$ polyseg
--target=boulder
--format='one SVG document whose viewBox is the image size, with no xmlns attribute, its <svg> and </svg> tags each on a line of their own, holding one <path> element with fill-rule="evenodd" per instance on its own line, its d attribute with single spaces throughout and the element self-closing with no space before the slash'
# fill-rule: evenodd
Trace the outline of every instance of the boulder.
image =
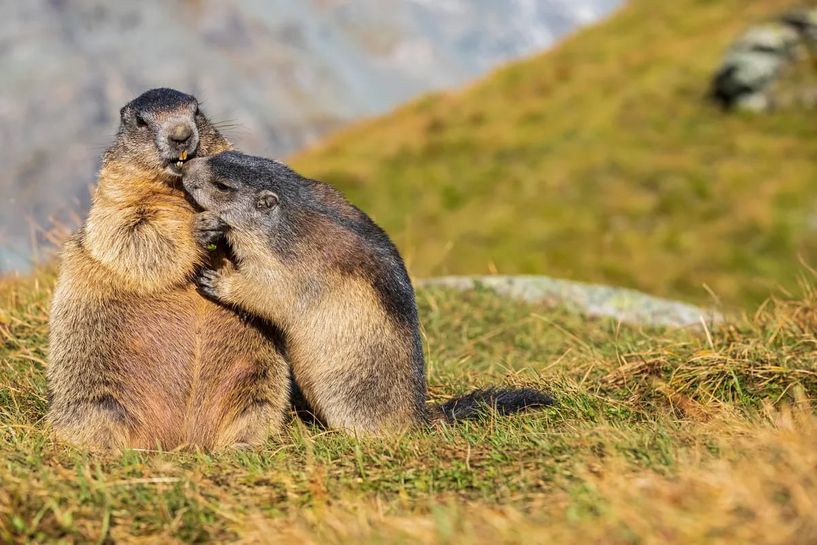
<svg viewBox="0 0 817 545">
<path fill-rule="evenodd" d="M 777 19 L 751 27 L 736 39 L 729 47 L 711 82 L 711 98 L 726 110 L 767 111 L 775 105 L 773 87 L 787 68 L 808 55 L 817 60 L 817 9 L 802 9 L 789 12 Z"/>
<path fill-rule="evenodd" d="M 785 67 L 795 60 L 798 47 L 801 41 L 799 31 L 784 22 L 774 22 L 751 28 L 738 38 L 729 48 L 712 82 L 712 98 L 727 109 L 737 109 L 755 111 L 766 111 L 771 105 L 769 89 Z"/>
<path fill-rule="evenodd" d="M 558 279 L 542 276 L 514 276 L 486 275 L 482 276 L 450 276 L 422 279 L 416 282 L 417 288 L 441 287 L 459 290 L 489 289 L 499 294 L 531 303 L 542 303 L 592 317 L 610 318 L 627 324 L 655 327 L 701 327 L 705 324 L 716 324 L 724 319 L 717 311 L 648 295 L 635 290 Z"/>
</svg>

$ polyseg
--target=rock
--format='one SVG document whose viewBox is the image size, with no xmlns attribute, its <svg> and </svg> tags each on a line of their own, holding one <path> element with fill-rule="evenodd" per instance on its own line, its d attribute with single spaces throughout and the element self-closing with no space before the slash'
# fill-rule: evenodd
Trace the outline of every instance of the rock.
<svg viewBox="0 0 817 545">
<path fill-rule="evenodd" d="M 531 303 L 544 303 L 550 306 L 562 307 L 574 312 L 593 317 L 611 318 L 632 325 L 667 327 L 701 327 L 704 322 L 708 324 L 719 323 L 724 319 L 717 311 L 648 295 L 635 290 L 556 279 L 542 276 L 497 276 L 451 276 L 423 279 L 415 283 L 420 288 L 436 286 L 460 290 L 487 288 L 499 294 Z"/>
<path fill-rule="evenodd" d="M 788 25 L 781 23 L 771 23 L 749 30 L 731 45 L 713 81 L 713 97 L 726 108 L 734 108 L 752 111 L 764 111 L 771 107 L 767 89 L 777 80 L 782 69 L 795 59 L 795 51 L 799 41 L 799 33 Z"/>
<path fill-rule="evenodd" d="M 711 97 L 724 108 L 760 112 L 769 110 L 774 104 L 771 90 L 785 69 L 803 57 L 805 53 L 817 51 L 817 10 L 795 10 L 778 19 L 749 28 L 730 45 L 719 68 L 713 78 L 711 86 Z"/>
</svg>

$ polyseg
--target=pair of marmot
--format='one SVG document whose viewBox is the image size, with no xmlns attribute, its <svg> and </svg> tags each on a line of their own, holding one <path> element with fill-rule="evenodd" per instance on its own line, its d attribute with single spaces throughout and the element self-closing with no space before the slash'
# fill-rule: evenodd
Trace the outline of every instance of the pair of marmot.
<svg viewBox="0 0 817 545">
<path fill-rule="evenodd" d="M 493 405 L 503 413 L 551 403 L 546 395 L 527 389 L 483 390 L 438 406 L 427 405 L 425 369 L 413 290 L 400 255 L 385 233 L 330 186 L 303 178 L 280 163 L 232 152 L 229 144 L 199 110 L 195 97 L 168 89 L 156 89 L 139 96 L 121 110 L 122 120 L 115 144 L 105 153 L 93 204 L 85 225 L 67 244 L 52 307 L 49 367 L 50 421 L 61 438 L 99 448 L 195 446 L 208 449 L 260 443 L 282 426 L 294 381 L 310 409 L 325 425 L 358 433 L 379 434 L 400 431 L 441 418 L 451 421 L 476 414 L 481 404 Z M 220 250 L 208 252 L 205 248 L 224 239 Z"/>
</svg>

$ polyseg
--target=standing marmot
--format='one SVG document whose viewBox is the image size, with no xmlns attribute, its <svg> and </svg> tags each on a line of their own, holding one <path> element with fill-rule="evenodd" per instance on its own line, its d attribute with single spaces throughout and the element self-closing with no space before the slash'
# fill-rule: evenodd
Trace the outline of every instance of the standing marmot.
<svg viewBox="0 0 817 545">
<path fill-rule="evenodd" d="M 312 410 L 329 426 L 364 433 L 383 433 L 403 430 L 442 415 L 451 420 L 472 416 L 480 403 L 495 405 L 502 413 L 552 403 L 548 396 L 530 389 L 483 390 L 430 409 L 426 402 L 425 366 L 413 289 L 399 252 L 382 229 L 329 185 L 303 178 L 281 163 L 227 151 L 206 159 L 194 159 L 184 169 L 184 187 L 205 210 L 198 223 L 204 244 L 225 233 L 239 268 L 203 271 L 199 282 L 205 294 L 271 321 L 282 328 L 294 378 Z"/>
<path fill-rule="evenodd" d="M 180 170 L 187 157 L 212 154 L 229 148 L 229 144 L 199 110 L 196 98 L 170 89 L 153 89 L 135 99 L 121 109 L 121 123 L 115 142 L 105 153 L 87 222 L 65 246 L 61 269 L 52 304 L 49 363 L 47 372 L 50 406 L 48 417 L 60 438 L 98 448 L 142 447 L 167 449 L 185 445 L 218 448 L 239 443 L 260 443 L 269 431 L 281 426 L 288 402 L 289 371 L 276 347 L 272 330 L 200 296 L 193 282 L 195 270 L 204 262 L 206 253 L 194 238 L 194 208 L 180 185 Z"/>
</svg>

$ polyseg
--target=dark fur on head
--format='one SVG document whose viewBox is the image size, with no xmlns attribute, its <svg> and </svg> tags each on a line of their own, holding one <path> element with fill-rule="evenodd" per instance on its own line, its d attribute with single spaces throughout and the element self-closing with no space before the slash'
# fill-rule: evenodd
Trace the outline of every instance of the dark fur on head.
<svg viewBox="0 0 817 545">
<path fill-rule="evenodd" d="M 187 167 L 184 179 L 185 188 L 204 209 L 216 212 L 232 230 L 258 233 L 265 238 L 266 246 L 283 261 L 302 261 L 304 256 L 321 256 L 320 262 L 328 269 L 361 276 L 374 285 L 384 306 L 395 316 L 412 328 L 419 327 L 413 289 L 401 257 L 388 235 L 364 213 L 350 203 L 331 186 L 303 177 L 283 163 L 228 150 L 205 160 L 192 161 Z M 342 233 L 349 236 L 330 236 Z"/>
<path fill-rule="evenodd" d="M 170 177 L 180 177 L 180 170 L 176 165 L 183 151 L 187 151 L 187 158 L 211 155 L 228 148 L 229 144 L 201 111 L 197 99 L 193 96 L 169 88 L 158 88 L 147 91 L 121 108 L 120 113 L 121 119 L 115 142 L 105 153 L 103 163 L 121 162 L 140 167 L 146 171 L 162 173 Z"/>
</svg>

